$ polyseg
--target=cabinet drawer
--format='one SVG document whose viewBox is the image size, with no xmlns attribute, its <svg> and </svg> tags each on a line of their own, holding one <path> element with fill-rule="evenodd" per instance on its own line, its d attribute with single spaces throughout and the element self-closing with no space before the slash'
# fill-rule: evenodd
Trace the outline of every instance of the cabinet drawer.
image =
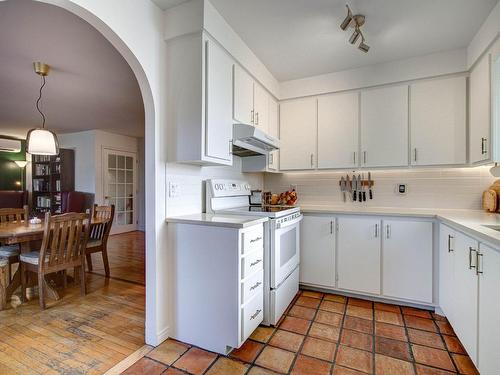
<svg viewBox="0 0 500 375">
<path fill-rule="evenodd" d="M 242 307 L 241 312 L 241 342 L 245 341 L 259 325 L 263 320 L 263 292 L 260 292 L 251 299 L 247 304 Z"/>
<path fill-rule="evenodd" d="M 259 225 L 257 228 L 246 231 L 242 233 L 242 254 L 245 254 L 263 247 L 264 245 L 264 239 L 263 226 Z"/>
<path fill-rule="evenodd" d="M 241 278 L 242 280 L 246 278 L 256 272 L 263 269 L 263 249 L 261 248 L 250 253 L 244 256 L 241 261 Z"/>
<path fill-rule="evenodd" d="M 243 304 L 245 303 L 258 293 L 263 291 L 263 269 L 253 275 L 245 281 L 241 282 L 241 303 Z"/>
</svg>

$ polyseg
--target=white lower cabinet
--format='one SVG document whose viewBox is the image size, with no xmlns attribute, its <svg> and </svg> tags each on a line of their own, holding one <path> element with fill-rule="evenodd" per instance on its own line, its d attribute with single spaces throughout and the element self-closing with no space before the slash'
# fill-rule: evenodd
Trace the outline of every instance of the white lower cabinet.
<svg viewBox="0 0 500 375">
<path fill-rule="evenodd" d="M 478 368 L 482 375 L 498 374 L 500 366 L 500 352 L 498 349 L 500 346 L 500 326 L 499 322 L 500 312 L 500 252 L 486 245 L 480 244 L 479 271 L 479 325 Z"/>
<path fill-rule="evenodd" d="M 304 216 L 301 226 L 301 240 L 300 279 L 300 283 L 328 287 L 335 287 L 335 218 L 330 216 Z"/>
<path fill-rule="evenodd" d="M 433 303 L 433 223 L 428 221 L 392 220 L 384 220 L 383 224 L 382 285 L 382 294 L 387 296 L 424 302 Z"/>
<path fill-rule="evenodd" d="M 452 229 L 444 225 L 440 225 L 439 242 L 439 304 L 442 310 L 449 320 L 451 320 L 454 309 L 453 308 L 453 292 L 455 287 L 454 276 L 454 253 L 456 232 Z"/>
<path fill-rule="evenodd" d="M 380 236 L 381 224 L 380 220 L 372 218 L 346 217 L 340 217 L 338 220 L 338 275 L 338 288 L 353 291 L 374 294 L 380 294 L 380 259 L 381 245 Z"/>
</svg>

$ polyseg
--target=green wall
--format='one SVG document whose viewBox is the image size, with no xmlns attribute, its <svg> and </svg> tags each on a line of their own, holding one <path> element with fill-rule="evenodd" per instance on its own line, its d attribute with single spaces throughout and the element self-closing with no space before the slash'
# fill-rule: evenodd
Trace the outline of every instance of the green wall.
<svg viewBox="0 0 500 375">
<path fill-rule="evenodd" d="M 0 190 L 21 190 L 21 187 L 15 183 L 21 181 L 21 171 L 19 167 L 13 162 L 16 160 L 26 160 L 25 143 L 23 139 L 22 144 L 22 148 L 21 152 L 17 153 L 0 152 Z M 4 136 L 0 136 L 0 138 L 4 138 L 15 139 L 13 138 Z M 25 176 L 23 176 L 24 183 L 26 179 Z M 31 166 L 28 164 L 27 168 Z"/>
</svg>

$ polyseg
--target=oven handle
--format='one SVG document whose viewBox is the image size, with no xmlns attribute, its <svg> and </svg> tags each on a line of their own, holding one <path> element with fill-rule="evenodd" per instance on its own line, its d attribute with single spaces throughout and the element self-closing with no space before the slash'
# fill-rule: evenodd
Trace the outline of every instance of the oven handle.
<svg viewBox="0 0 500 375">
<path fill-rule="evenodd" d="M 301 213 L 301 215 L 294 219 L 295 220 L 284 222 L 286 223 L 277 223 L 276 228 L 279 229 L 285 228 L 291 226 L 292 226 L 298 223 L 303 219 L 303 215 Z"/>
</svg>

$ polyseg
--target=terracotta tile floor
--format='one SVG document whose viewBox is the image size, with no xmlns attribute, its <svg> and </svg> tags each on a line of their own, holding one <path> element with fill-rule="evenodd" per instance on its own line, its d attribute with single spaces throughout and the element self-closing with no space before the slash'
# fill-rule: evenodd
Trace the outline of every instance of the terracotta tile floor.
<svg viewBox="0 0 500 375">
<path fill-rule="evenodd" d="M 352 375 L 358 374 L 405 375 L 478 374 L 445 318 L 427 311 L 329 294 L 301 290 L 277 327 L 259 327 L 240 349 L 234 351 L 226 357 L 172 340 L 168 340 L 152 351 L 126 371 L 125 374 L 234 374 L 265 375 L 269 374 Z"/>
</svg>

